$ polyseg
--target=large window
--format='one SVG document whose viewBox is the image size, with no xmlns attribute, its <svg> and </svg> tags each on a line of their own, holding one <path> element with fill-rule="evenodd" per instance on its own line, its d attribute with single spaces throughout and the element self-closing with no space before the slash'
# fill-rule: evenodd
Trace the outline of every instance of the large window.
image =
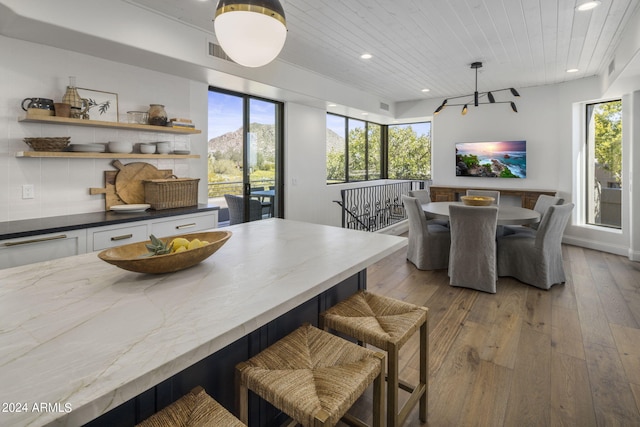
<svg viewBox="0 0 640 427">
<path fill-rule="evenodd" d="M 431 122 L 420 123 L 397 125 L 389 125 L 388 130 L 388 178 L 393 179 L 409 179 L 422 180 L 431 179 Z"/>
<path fill-rule="evenodd" d="M 381 125 L 369 122 L 367 128 L 367 159 L 368 157 L 367 166 L 367 176 L 368 180 L 381 179 L 381 165 L 382 127 Z"/>
<path fill-rule="evenodd" d="M 327 122 L 326 143 L 327 183 L 336 183 L 362 181 L 377 179 L 381 178 L 381 148 L 382 144 L 381 131 L 381 125 L 327 113 Z"/>
<path fill-rule="evenodd" d="M 430 122 L 388 126 L 327 113 L 326 155 L 327 159 L 327 183 L 339 183 L 372 180 L 384 178 L 399 179 L 431 179 L 431 157 Z"/>
<path fill-rule="evenodd" d="M 586 110 L 586 143 L 587 147 L 586 184 L 586 222 L 593 225 L 620 228 L 621 224 L 622 153 L 622 104 L 621 100 L 610 101 L 588 104 Z"/>
<path fill-rule="evenodd" d="M 347 118 L 348 128 L 347 140 L 348 152 L 348 179 L 350 182 L 367 180 L 367 153 L 366 122 Z"/>
<path fill-rule="evenodd" d="M 346 181 L 346 150 L 347 130 L 346 125 L 347 121 L 346 117 L 327 114 L 326 148 L 327 166 L 327 183 L 340 183 Z"/>
</svg>

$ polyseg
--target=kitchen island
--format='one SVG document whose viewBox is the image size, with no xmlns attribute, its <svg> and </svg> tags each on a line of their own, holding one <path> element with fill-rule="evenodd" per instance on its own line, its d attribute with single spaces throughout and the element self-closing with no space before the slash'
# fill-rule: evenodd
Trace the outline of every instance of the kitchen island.
<svg viewBox="0 0 640 427">
<path fill-rule="evenodd" d="M 361 288 L 366 278 L 363 273 L 369 265 L 406 246 L 406 238 L 279 219 L 270 219 L 228 227 L 233 236 L 219 251 L 203 262 L 189 269 L 166 275 L 144 275 L 121 270 L 98 259 L 95 252 L 0 271 L 0 377 L 3 385 L 0 391 L 0 425 L 82 425 L 130 402 L 137 414 L 147 414 L 168 403 L 158 398 L 166 390 L 192 387 L 189 382 L 207 381 L 201 371 L 190 373 L 189 369 L 218 354 L 225 354 L 213 364 L 217 369 L 221 360 L 228 360 L 227 348 L 247 348 L 247 356 L 285 332 L 282 324 L 297 321 L 300 307 L 307 305 L 317 310 L 322 309 L 315 298 L 355 278 Z M 233 394 L 233 382 L 221 379 L 216 386 Z M 134 400 L 145 394 L 156 396 L 149 409 L 144 400 Z M 268 340 L 256 332 L 265 329 L 278 331 Z M 233 373 L 224 367 L 225 378 L 233 378 Z"/>
</svg>

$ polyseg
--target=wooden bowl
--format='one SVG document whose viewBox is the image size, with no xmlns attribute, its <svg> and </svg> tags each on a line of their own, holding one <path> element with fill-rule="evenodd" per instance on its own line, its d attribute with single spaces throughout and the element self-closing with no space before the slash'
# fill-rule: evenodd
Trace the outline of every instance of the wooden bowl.
<svg viewBox="0 0 640 427">
<path fill-rule="evenodd" d="M 489 206 L 494 202 L 495 198 L 487 196 L 461 196 L 461 200 L 465 205 L 472 206 Z"/>
<path fill-rule="evenodd" d="M 159 274 L 174 272 L 194 266 L 215 253 L 233 234 L 229 231 L 213 231 L 209 232 L 193 233 L 160 238 L 161 240 L 169 242 L 177 237 L 183 237 L 191 241 L 196 238 L 210 243 L 199 248 L 163 255 L 147 256 L 148 251 L 145 245 L 151 241 L 140 242 L 107 249 L 99 253 L 98 257 L 104 261 L 126 270 L 140 273 Z"/>
</svg>

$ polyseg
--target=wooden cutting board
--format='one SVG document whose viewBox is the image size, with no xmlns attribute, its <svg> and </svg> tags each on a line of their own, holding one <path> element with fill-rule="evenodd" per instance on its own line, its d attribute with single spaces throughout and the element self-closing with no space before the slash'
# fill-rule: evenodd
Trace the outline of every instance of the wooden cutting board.
<svg viewBox="0 0 640 427">
<path fill-rule="evenodd" d="M 111 164 L 118 169 L 115 182 L 115 189 L 118 197 L 128 204 L 137 204 L 145 202 L 144 187 L 143 181 L 146 180 L 166 178 L 172 175 L 170 170 L 168 176 L 166 170 L 159 170 L 154 166 L 148 163 L 142 162 L 133 162 L 125 165 L 116 159 Z"/>
<path fill-rule="evenodd" d="M 105 210 L 109 211 L 112 206 L 126 204 L 118 195 L 116 191 L 116 177 L 119 171 L 105 171 L 105 188 L 89 188 L 91 195 L 105 194 Z M 167 178 L 173 175 L 173 170 L 159 170 L 163 174 L 162 178 Z M 144 203 L 144 196 L 143 201 L 139 203 Z"/>
<path fill-rule="evenodd" d="M 107 211 L 111 209 L 111 206 L 125 204 L 123 200 L 117 195 L 115 188 L 115 182 L 118 171 L 105 171 L 105 188 L 90 188 L 90 194 L 93 195 L 101 194 L 105 194 L 105 210 Z"/>
</svg>

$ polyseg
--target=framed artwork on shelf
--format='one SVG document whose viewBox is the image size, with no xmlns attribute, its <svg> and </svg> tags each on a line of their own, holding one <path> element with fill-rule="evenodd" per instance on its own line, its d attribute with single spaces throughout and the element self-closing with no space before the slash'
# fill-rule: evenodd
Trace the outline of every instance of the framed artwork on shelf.
<svg viewBox="0 0 640 427">
<path fill-rule="evenodd" d="M 88 104 L 88 108 L 85 112 L 83 118 L 92 120 L 114 122 L 119 122 L 118 101 L 118 94 L 114 93 L 84 88 L 76 88 L 80 97 L 86 100 Z"/>
</svg>

